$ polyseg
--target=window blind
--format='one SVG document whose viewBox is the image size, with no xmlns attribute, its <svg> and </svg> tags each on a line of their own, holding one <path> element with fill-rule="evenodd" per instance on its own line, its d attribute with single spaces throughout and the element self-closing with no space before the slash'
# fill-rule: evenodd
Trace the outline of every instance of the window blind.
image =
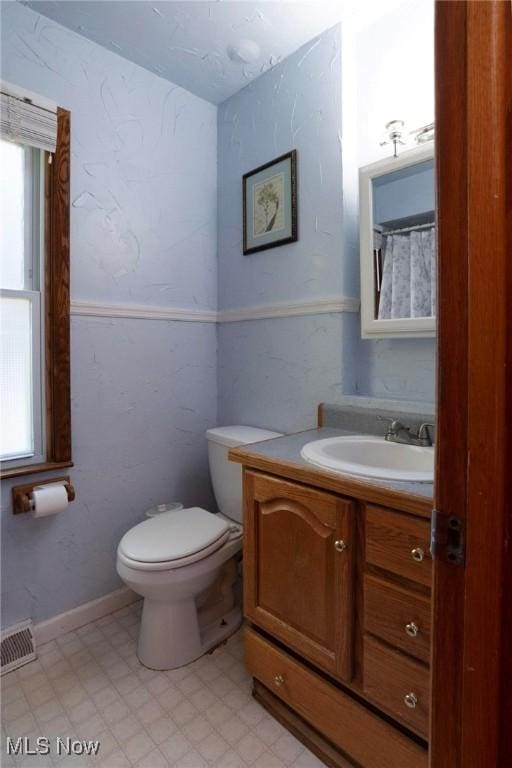
<svg viewBox="0 0 512 768">
<path fill-rule="evenodd" d="M 30 102 L 1 91 L 0 96 L 0 133 L 3 139 L 31 146 L 51 152 L 55 152 L 57 133 L 57 116 L 55 112 L 37 106 Z"/>
</svg>

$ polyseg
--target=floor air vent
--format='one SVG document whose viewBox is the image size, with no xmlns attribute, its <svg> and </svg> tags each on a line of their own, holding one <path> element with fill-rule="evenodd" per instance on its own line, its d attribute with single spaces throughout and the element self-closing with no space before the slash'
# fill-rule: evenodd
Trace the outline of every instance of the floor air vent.
<svg viewBox="0 0 512 768">
<path fill-rule="evenodd" d="M 31 621 L 27 621 L 22 623 L 18 624 L 2 633 L 0 645 L 1 649 L 1 655 L 0 674 L 4 674 L 36 659 L 35 646 Z"/>
</svg>

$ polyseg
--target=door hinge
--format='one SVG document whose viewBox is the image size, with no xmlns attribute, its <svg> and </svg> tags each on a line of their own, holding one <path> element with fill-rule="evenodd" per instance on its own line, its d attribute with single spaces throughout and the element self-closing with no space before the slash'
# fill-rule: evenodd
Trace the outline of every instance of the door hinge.
<svg viewBox="0 0 512 768">
<path fill-rule="evenodd" d="M 431 522 L 431 541 L 430 546 L 432 557 L 454 565 L 464 566 L 465 561 L 465 523 L 463 519 L 453 515 L 448 515 L 433 508 Z"/>
</svg>

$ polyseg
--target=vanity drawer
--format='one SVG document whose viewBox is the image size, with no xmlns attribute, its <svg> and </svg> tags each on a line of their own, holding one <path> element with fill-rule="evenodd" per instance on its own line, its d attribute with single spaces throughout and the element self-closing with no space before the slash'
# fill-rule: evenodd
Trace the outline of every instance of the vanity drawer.
<svg viewBox="0 0 512 768">
<path fill-rule="evenodd" d="M 430 623 L 431 603 L 428 597 L 400 587 L 368 574 L 364 575 L 364 630 L 375 635 L 401 650 L 426 663 L 430 661 Z"/>
<path fill-rule="evenodd" d="M 367 505 L 365 518 L 366 536 L 366 562 L 408 579 L 430 587 L 432 577 L 431 573 L 432 565 L 430 550 L 430 521 L 418 518 L 381 508 Z"/>
<path fill-rule="evenodd" d="M 363 671 L 363 688 L 366 694 L 378 705 L 408 726 L 422 737 L 427 738 L 429 717 L 429 672 L 428 668 L 399 653 L 388 648 L 373 638 L 366 636 L 364 640 Z"/>
<path fill-rule="evenodd" d="M 427 768 L 427 753 L 424 749 L 374 713 L 306 666 L 293 658 L 248 627 L 245 631 L 245 660 L 249 673 L 335 745 L 351 756 L 355 762 L 369 768 Z"/>
</svg>

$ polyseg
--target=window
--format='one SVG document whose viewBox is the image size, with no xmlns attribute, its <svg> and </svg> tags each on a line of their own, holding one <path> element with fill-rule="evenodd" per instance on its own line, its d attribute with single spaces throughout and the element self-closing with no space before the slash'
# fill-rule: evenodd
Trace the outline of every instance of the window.
<svg viewBox="0 0 512 768">
<path fill-rule="evenodd" d="M 44 266 L 40 246 L 40 238 L 43 213 L 41 202 L 40 175 L 41 150 L 0 139 L 0 207 L 2 222 L 0 233 L 0 399 L 0 459 L 11 464 L 42 462 L 44 455 L 43 447 L 44 431 L 43 417 L 44 395 L 41 384 L 44 367 L 43 318 L 44 303 L 41 293 L 41 270 Z"/>
<path fill-rule="evenodd" d="M 0 457 L 2 478 L 71 465 L 69 359 L 69 112 L 35 106 L 34 100 L 3 84 L 1 88 L 0 185 L 0 403 Z"/>
</svg>

